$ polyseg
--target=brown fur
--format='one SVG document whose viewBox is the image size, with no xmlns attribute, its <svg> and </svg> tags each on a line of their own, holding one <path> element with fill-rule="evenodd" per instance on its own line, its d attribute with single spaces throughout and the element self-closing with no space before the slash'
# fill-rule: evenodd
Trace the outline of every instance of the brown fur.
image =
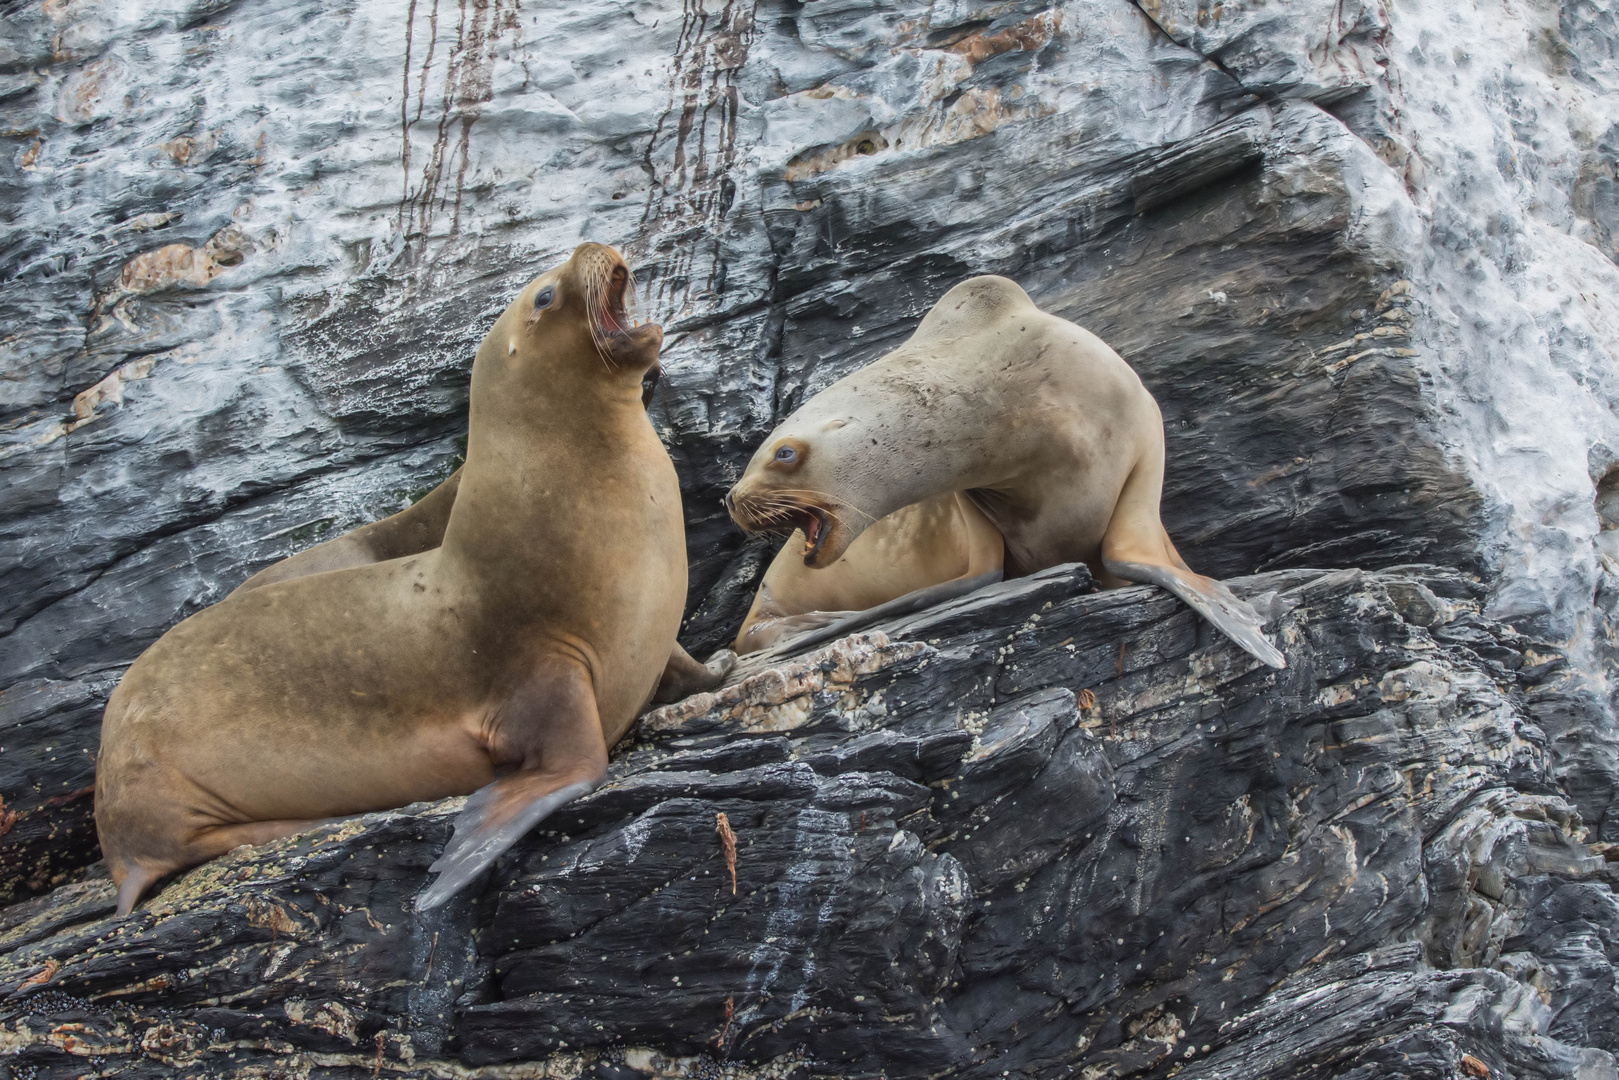
<svg viewBox="0 0 1619 1080">
<path fill-rule="evenodd" d="M 251 576 L 230 595 L 234 596 L 265 585 L 334 569 L 344 569 L 422 553 L 441 545 L 463 470 L 457 469 L 450 477 L 405 510 L 299 552 Z M 720 685 L 735 662 L 735 654 L 723 649 L 705 663 L 695 660 L 676 642 L 653 698 L 657 702 L 671 702 Z"/>
<path fill-rule="evenodd" d="M 600 781 L 608 752 L 651 696 L 672 650 L 686 591 L 683 521 L 676 472 L 641 406 L 641 376 L 655 363 L 662 332 L 655 325 L 625 330 L 591 282 L 623 266 L 613 249 L 583 244 L 566 264 L 541 276 L 518 295 L 480 346 L 473 368 L 467 463 L 439 546 L 403 558 L 315 573 L 244 590 L 178 624 L 142 655 L 114 692 L 104 716 L 95 795 L 98 832 L 126 913 L 150 883 L 244 843 L 260 843 L 326 819 L 483 789 L 459 822 L 439 883 L 463 883 L 495 857 L 516 826 Z M 556 302 L 538 311 L 533 299 L 550 285 Z"/>
</svg>

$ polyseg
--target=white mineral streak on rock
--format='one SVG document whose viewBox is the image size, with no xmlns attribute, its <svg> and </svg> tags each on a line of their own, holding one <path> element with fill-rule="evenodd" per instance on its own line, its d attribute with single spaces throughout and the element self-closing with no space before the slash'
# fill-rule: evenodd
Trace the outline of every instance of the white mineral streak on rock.
<svg viewBox="0 0 1619 1080">
<path fill-rule="evenodd" d="M 783 732 L 797 729 L 810 717 L 813 694 L 838 691 L 851 685 L 857 676 L 871 673 L 925 653 L 928 647 L 915 643 L 890 643 L 885 633 L 853 634 L 813 653 L 773 667 L 733 672 L 734 682 L 718 691 L 698 694 L 647 713 L 639 722 L 642 732 L 664 734 L 679 732 L 690 721 L 700 718 L 710 723 L 723 716 L 725 726 L 738 731 Z"/>
<path fill-rule="evenodd" d="M 811 921 L 808 905 L 814 898 L 809 887 L 825 880 L 843 881 L 847 878 L 852 859 L 843 832 L 846 816 L 806 807 L 797 813 L 792 844 L 795 857 L 780 881 L 771 889 L 771 905 L 764 940 L 755 948 L 753 962 L 745 978 L 747 1007 L 738 1011 L 737 1022 L 745 1024 L 778 985 L 790 967 L 791 1009 L 795 1011 L 805 1004 L 804 996 L 815 969 L 812 944 L 827 918 L 837 890 L 828 889 Z"/>
<path fill-rule="evenodd" d="M 1491 608 L 1505 617 L 1550 613 L 1559 629 L 1579 640 L 1590 632 L 1590 598 L 1596 583 L 1594 483 L 1619 460 L 1619 425 L 1612 408 L 1619 399 L 1619 269 L 1595 244 L 1597 224 L 1578 200 L 1599 165 L 1598 141 L 1611 135 L 1619 102 L 1619 63 L 1589 51 L 1599 40 L 1561 42 L 1557 7 L 1548 5 L 1402 3 L 1394 17 L 1390 67 L 1400 75 L 1394 103 L 1412 132 L 1421 179 L 1412 196 L 1429 228 L 1420 271 L 1431 318 L 1422 320 L 1416 341 L 1439 362 L 1435 391 L 1447 413 L 1446 430 L 1481 488 L 1497 505 L 1496 555 L 1503 575 Z M 1570 23 L 1600 10 L 1593 6 L 1571 8 Z"/>
<path fill-rule="evenodd" d="M 1324 102 L 1382 159 L 1359 166 L 1366 228 L 1386 235 L 1379 245 L 1410 266 L 1419 312 L 1413 342 L 1430 364 L 1442 440 L 1465 465 L 1491 510 L 1490 557 L 1501 575 L 1490 610 L 1499 616 L 1539 618 L 1589 655 L 1598 564 L 1595 483 L 1619 461 L 1619 268 L 1614 265 L 1613 151 L 1619 104 L 1619 62 L 1614 53 L 1615 14 L 1610 4 L 1384 3 L 1225 4 L 1215 8 L 1149 0 L 1141 5 L 1173 38 L 1223 63 L 1251 90 Z"/>
</svg>

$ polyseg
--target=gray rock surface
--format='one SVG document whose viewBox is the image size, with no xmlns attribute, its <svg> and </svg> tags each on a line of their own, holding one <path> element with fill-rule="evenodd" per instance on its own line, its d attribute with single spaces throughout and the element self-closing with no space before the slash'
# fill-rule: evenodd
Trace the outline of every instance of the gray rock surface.
<svg viewBox="0 0 1619 1080">
<path fill-rule="evenodd" d="M 1272 614 L 1291 667 L 1272 673 L 1154 588 L 1091 593 L 1084 568 L 1056 568 L 856 636 L 648 715 L 600 790 L 559 812 L 503 859 L 480 895 L 423 917 L 411 908 L 461 800 L 365 817 L 219 860 L 180 878 L 126 920 L 111 919 L 112 883 L 97 877 L 7 908 L 0 935 L 0 1032 L 15 1075 L 224 1076 L 731 1076 L 1458 1076 L 1480 1066 L 1501 1077 L 1614 1076 L 1619 850 L 1593 839 L 1556 783 L 1539 716 L 1571 677 L 1555 653 L 1479 613 L 1482 587 L 1455 571 L 1410 566 L 1378 573 L 1289 570 L 1237 582 Z"/>
<path fill-rule="evenodd" d="M 1135 366 L 1163 406 L 1170 445 L 1164 519 L 1194 567 L 1225 576 L 1299 568 L 1441 564 L 1477 611 L 1442 621 L 1445 650 L 1468 649 L 1532 718 L 1533 767 L 1492 764 L 1524 798 L 1565 801 L 1541 823 L 1564 837 L 1619 843 L 1619 419 L 1619 14 L 1610 0 L 1457 6 L 1428 0 L 1270 3 L 701 0 L 525 6 L 503 0 L 394 0 L 347 6 L 276 0 L 0 3 L 0 900 L 96 889 L 89 793 L 100 708 L 122 670 L 163 630 L 281 556 L 405 505 L 454 469 L 472 347 L 512 290 L 586 238 L 619 244 L 639 267 L 644 309 L 669 328 L 665 377 L 651 410 L 683 477 L 692 571 L 685 641 L 700 653 L 733 634 L 771 546 L 736 534 L 717 503 L 761 435 L 809 394 L 896 344 L 945 288 L 972 272 L 1009 274 L 1046 307 L 1097 331 Z M 1259 1028 L 1293 1023 L 1316 1071 L 1450 1069 L 1457 1031 L 1492 1031 L 1507 1071 L 1597 1077 L 1606 1066 L 1534 1041 L 1600 1048 L 1614 936 L 1591 875 L 1549 876 L 1541 884 L 1433 887 L 1416 907 L 1475 928 L 1457 938 L 1405 924 L 1318 958 L 1280 960 L 1251 1014 Z M 869 998 L 894 1014 L 927 1014 L 926 950 L 903 936 L 923 920 L 948 926 L 942 862 L 991 873 L 930 834 L 870 940 L 919 964 Z M 1492 871 L 1432 870 L 1433 880 L 1528 881 L 1549 835 L 1528 823 L 1465 842 Z M 917 1061 L 953 1045 L 984 1069 L 1017 1040 L 969 1011 L 904 1036 Z M 908 787 L 844 793 L 831 764 L 770 802 L 794 820 L 856 798 L 901 817 Z M 1125 1038 L 1081 1026 L 1091 1054 L 1213 1022 L 1201 997 L 1199 1019 L 1164 1002 L 1109 1014 Z M 1311 1021 L 1315 978 L 1364 988 L 1368 1012 L 1332 1028 Z M 1416 817 L 1388 829 L 1428 853 L 1461 819 Z M 1232 1072 L 1290 1068 L 1256 1050 L 1175 1061 Z M 536 1026 L 487 999 L 475 1014 L 490 1062 L 503 1024 Z M 1077 1017 L 1100 1007 L 1056 974 L 1039 989 Z M 388 844 L 434 843 L 428 818 L 398 818 Z M 1426 761 L 1433 735 L 1402 727 L 1377 736 Z M 1428 598 L 1386 583 L 1411 626 Z M 392 998 L 365 1013 L 418 1030 Z M 249 926 L 199 898 L 196 918 Z M 535 980 L 550 960 L 510 961 Z M 364 1054 L 341 1040 L 309 1054 Z M 659 1046 L 696 1054 L 694 1033 Z M 1098 912 L 1137 902 L 1095 894 Z M 1241 709 L 1219 697 L 1203 721 Z M 1490 820 L 1539 821 L 1521 806 Z"/>
</svg>

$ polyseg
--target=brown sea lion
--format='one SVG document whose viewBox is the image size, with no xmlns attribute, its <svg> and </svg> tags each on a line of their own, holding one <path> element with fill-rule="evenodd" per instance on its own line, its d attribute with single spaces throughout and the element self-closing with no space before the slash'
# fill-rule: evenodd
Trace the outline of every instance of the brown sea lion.
<svg viewBox="0 0 1619 1080">
<path fill-rule="evenodd" d="M 299 552 L 252 575 L 229 595 L 234 596 L 268 584 L 331 570 L 351 568 L 418 554 L 441 545 L 463 471 L 458 468 L 443 482 L 405 510 Z M 706 664 L 692 657 L 676 642 L 652 701 L 669 703 L 721 684 L 735 662 L 735 654 L 725 649 L 714 654 Z"/>
<path fill-rule="evenodd" d="M 138 659 L 108 700 L 97 767 L 95 819 L 124 913 L 160 878 L 244 844 L 263 843 L 336 817 L 473 792 L 418 907 L 442 904 L 541 818 L 602 781 L 609 751 L 650 697 L 673 649 L 686 589 L 684 526 L 675 471 L 641 404 L 641 376 L 655 363 L 663 335 L 657 325 L 627 326 L 622 302 L 629 271 L 613 248 L 590 244 L 522 290 L 481 344 L 473 366 L 467 459 L 440 546 L 410 556 L 274 582 L 234 595 L 176 625 Z"/>
<path fill-rule="evenodd" d="M 333 539 L 311 546 L 252 575 L 229 595 L 234 596 L 270 584 L 330 570 L 346 569 L 421 553 L 440 546 L 450 517 L 463 470 L 458 468 L 443 482 L 403 511 L 360 527 Z"/>
<path fill-rule="evenodd" d="M 1040 311 L 1017 284 L 1000 276 L 972 277 L 948 291 L 900 348 L 829 386 L 782 422 L 759 449 L 726 499 L 735 520 L 749 531 L 796 524 L 805 538 L 799 552 L 807 568 L 833 566 L 871 521 L 942 492 L 966 491 L 1005 540 L 1005 574 L 1012 578 L 1065 562 L 1084 561 L 1105 587 L 1151 582 L 1170 590 L 1259 660 L 1280 669 L 1287 661 L 1263 633 L 1261 617 L 1220 582 L 1192 572 L 1181 558 L 1158 519 L 1165 457 L 1162 414 L 1134 371 L 1099 338 L 1070 322 Z"/>
<path fill-rule="evenodd" d="M 418 554 L 441 545 L 463 470 L 457 467 L 449 477 L 403 511 L 318 544 L 279 561 L 247 578 L 231 595 L 274 582 L 334 569 L 343 569 Z M 661 365 L 654 364 L 642 378 L 642 406 L 649 405 L 661 373 Z M 633 294 L 633 283 L 626 287 L 626 309 Z M 686 656 L 680 649 L 677 656 Z"/>
<path fill-rule="evenodd" d="M 851 542 L 842 556 L 823 569 L 810 569 L 803 561 L 804 533 L 796 529 L 768 568 L 735 641 L 736 653 L 745 654 L 766 648 L 785 638 L 874 610 L 906 596 L 921 604 L 936 602 L 999 580 L 1003 570 L 1004 544 L 993 524 L 963 492 L 944 492 L 899 509 L 870 525 Z"/>
</svg>

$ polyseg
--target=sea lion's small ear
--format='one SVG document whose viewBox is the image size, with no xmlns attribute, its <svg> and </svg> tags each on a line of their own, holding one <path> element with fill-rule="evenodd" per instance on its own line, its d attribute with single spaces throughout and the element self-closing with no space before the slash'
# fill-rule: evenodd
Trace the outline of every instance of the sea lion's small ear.
<svg viewBox="0 0 1619 1080">
<path fill-rule="evenodd" d="M 516 354 L 517 346 L 515 339 L 513 339 L 508 341 L 508 356 Z"/>
</svg>

